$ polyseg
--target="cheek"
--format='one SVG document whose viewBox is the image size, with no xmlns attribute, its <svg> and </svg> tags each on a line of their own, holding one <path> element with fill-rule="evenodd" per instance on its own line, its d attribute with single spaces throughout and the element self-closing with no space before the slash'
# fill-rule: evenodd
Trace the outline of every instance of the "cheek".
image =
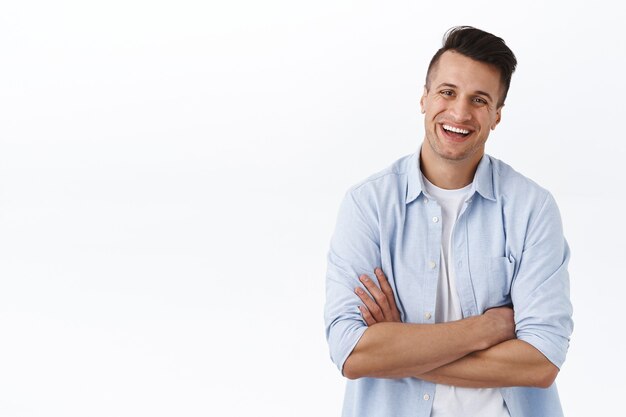
<svg viewBox="0 0 626 417">
<path fill-rule="evenodd" d="M 425 103 L 424 107 L 423 107 L 425 114 L 429 115 L 433 117 L 445 111 L 446 108 L 445 103 L 433 101 L 432 101 Z"/>
<path fill-rule="evenodd" d="M 477 114 L 477 118 L 483 130 L 494 130 L 497 124 L 498 124 L 498 120 L 497 113 L 489 111 L 490 112 L 485 112 L 478 115 Z"/>
<path fill-rule="evenodd" d="M 491 119 L 490 122 L 490 129 L 494 131 L 499 122 L 499 119 L 496 114 L 496 116 Z"/>
</svg>

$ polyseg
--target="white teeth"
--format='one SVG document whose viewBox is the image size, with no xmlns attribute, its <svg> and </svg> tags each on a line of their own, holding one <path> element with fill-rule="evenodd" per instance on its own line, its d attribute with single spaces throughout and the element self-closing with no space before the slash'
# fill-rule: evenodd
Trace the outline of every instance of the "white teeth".
<svg viewBox="0 0 626 417">
<path fill-rule="evenodd" d="M 469 132 L 471 131 L 458 128 L 453 127 L 448 125 L 443 125 L 442 127 L 446 130 L 451 131 L 457 133 L 466 134 L 471 133 Z"/>
</svg>

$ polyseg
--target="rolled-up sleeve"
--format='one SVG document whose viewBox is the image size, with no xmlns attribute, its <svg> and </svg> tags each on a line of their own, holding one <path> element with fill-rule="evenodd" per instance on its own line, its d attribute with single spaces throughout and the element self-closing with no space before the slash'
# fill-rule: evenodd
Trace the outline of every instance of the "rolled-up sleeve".
<svg viewBox="0 0 626 417">
<path fill-rule="evenodd" d="M 551 195 L 547 194 L 541 208 L 530 218 L 522 255 L 519 261 L 519 267 L 512 282 L 511 295 L 514 306 L 517 338 L 530 344 L 540 351 L 555 365 L 560 368 L 565 360 L 571 334 L 573 330 L 572 307 L 570 300 L 568 266 L 570 251 L 563 234 L 561 219 L 556 203 Z"/>
<path fill-rule="evenodd" d="M 331 359 L 342 372 L 344 363 L 367 328 L 358 309 L 361 302 L 354 292 L 355 288 L 360 285 L 358 278 L 361 274 L 366 274 L 372 277 L 374 268 L 380 264 L 380 257 L 379 234 L 377 230 L 377 220 L 373 210 L 363 210 L 362 205 L 357 204 L 356 192 L 353 188 L 345 196 L 340 208 L 335 230 L 331 240 L 330 249 L 328 255 L 328 264 L 326 280 L 325 328 Z"/>
</svg>

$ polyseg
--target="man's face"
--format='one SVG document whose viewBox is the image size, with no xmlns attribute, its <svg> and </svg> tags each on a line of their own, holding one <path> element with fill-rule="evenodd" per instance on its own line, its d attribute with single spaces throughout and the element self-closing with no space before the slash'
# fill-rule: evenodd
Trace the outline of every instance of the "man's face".
<svg viewBox="0 0 626 417">
<path fill-rule="evenodd" d="M 490 132 L 499 123 L 501 115 L 501 106 L 497 107 L 501 92 L 500 73 L 498 69 L 492 66 L 472 59 L 452 51 L 446 51 L 441 56 L 439 61 L 431 71 L 429 82 L 420 101 L 422 111 L 425 115 L 426 155 L 438 156 L 450 161 L 477 163 L 484 153 L 484 146 Z"/>
</svg>

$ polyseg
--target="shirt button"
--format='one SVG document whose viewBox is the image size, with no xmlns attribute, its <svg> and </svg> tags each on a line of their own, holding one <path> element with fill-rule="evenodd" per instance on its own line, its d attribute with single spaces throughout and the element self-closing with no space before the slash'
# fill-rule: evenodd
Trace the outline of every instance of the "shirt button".
<svg viewBox="0 0 626 417">
<path fill-rule="evenodd" d="M 439 218 L 437 217 L 433 217 L 432 220 L 435 224 L 436 223 L 439 221 Z"/>
<path fill-rule="evenodd" d="M 424 315 L 425 319 L 429 320 L 430 318 L 431 320 L 432 314 L 430 312 L 426 312 Z"/>
<path fill-rule="evenodd" d="M 435 262 L 431 260 L 432 261 L 429 261 L 428 265 L 430 269 L 434 269 L 436 267 L 436 263 Z"/>
<path fill-rule="evenodd" d="M 428 401 L 430 398 L 429 394 L 424 394 L 423 399 L 426 401 Z"/>
</svg>

